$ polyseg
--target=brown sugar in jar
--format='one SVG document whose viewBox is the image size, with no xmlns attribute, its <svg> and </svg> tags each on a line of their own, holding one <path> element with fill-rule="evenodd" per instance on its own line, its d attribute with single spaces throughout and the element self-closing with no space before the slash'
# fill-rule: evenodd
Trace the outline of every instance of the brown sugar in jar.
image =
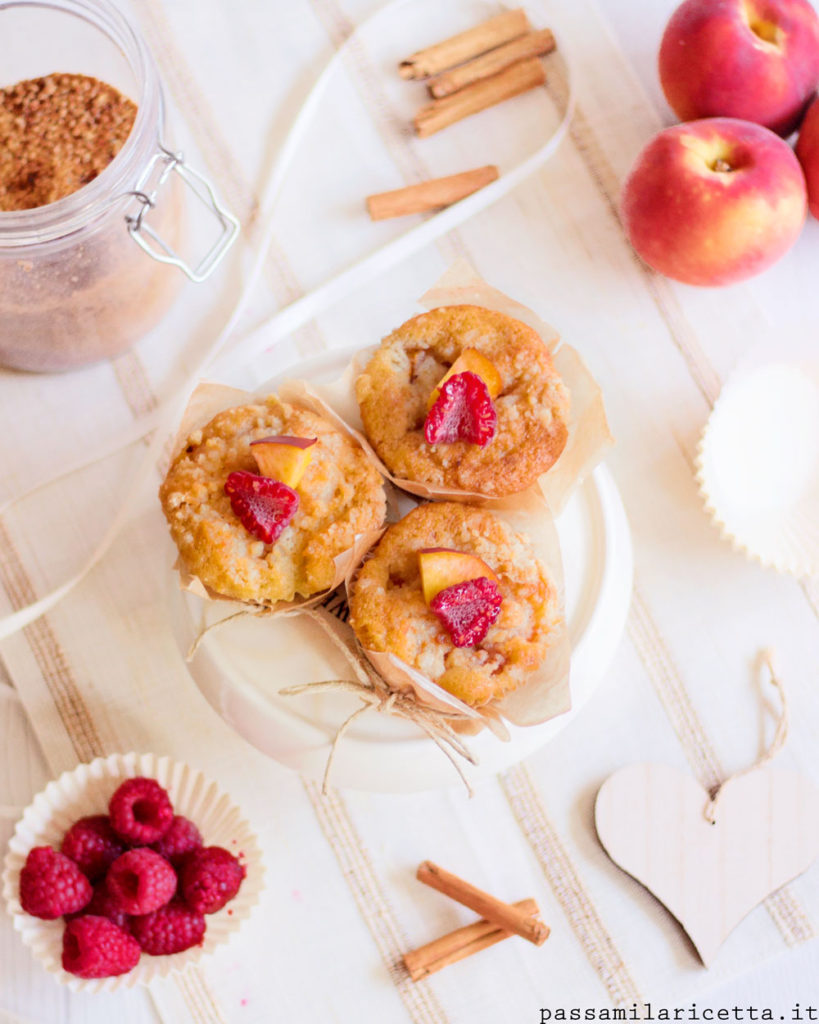
<svg viewBox="0 0 819 1024">
<path fill-rule="evenodd" d="M 161 82 L 147 47 L 110 0 L 16 0 L 9 8 L 0 3 L 0 69 L 23 70 L 0 87 L 0 367 L 39 371 L 65 370 L 118 355 L 133 345 L 163 318 L 184 279 L 177 267 L 195 282 L 206 278 L 236 235 L 238 222 L 220 206 L 206 182 L 164 145 L 165 117 Z M 194 189 L 222 227 L 221 236 L 195 269 L 176 255 L 183 238 L 183 183 Z M 60 66 L 87 70 L 93 74 L 59 71 Z M 56 69 L 42 75 L 45 59 Z"/>
<path fill-rule="evenodd" d="M 73 193 L 96 178 L 120 151 L 133 126 L 137 110 L 136 105 L 113 87 L 92 77 L 78 74 L 51 74 L 41 78 L 25 80 L 0 90 L 0 211 L 25 210 L 49 204 Z"/>
</svg>

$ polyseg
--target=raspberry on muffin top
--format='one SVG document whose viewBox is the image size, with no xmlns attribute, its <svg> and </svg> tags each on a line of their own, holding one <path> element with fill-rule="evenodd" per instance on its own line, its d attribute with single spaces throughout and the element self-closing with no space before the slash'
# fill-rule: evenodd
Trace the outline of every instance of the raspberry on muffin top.
<svg viewBox="0 0 819 1024">
<path fill-rule="evenodd" d="M 185 568 L 216 593 L 241 600 L 267 604 L 310 596 L 330 586 L 335 574 L 334 559 L 353 545 L 356 535 L 380 528 L 386 511 L 382 478 L 360 447 L 324 419 L 310 411 L 285 404 L 272 395 L 255 403 L 225 410 L 188 438 L 187 443 L 173 462 L 160 489 L 160 499 Z M 224 489 L 231 474 L 260 474 L 251 443 L 273 436 L 317 439 L 297 484 L 298 506 L 281 531 L 273 531 L 274 543 L 267 543 L 247 528 L 247 515 L 238 515 L 236 497 Z"/>
<path fill-rule="evenodd" d="M 544 661 L 553 631 L 561 620 L 557 590 L 527 541 L 500 518 L 487 510 L 450 502 L 420 504 L 401 521 L 389 527 L 354 580 L 350 590 L 351 625 L 365 650 L 391 653 L 472 706 L 481 706 L 518 688 Z M 458 646 L 458 637 L 426 599 L 419 554 L 433 549 L 468 553 L 492 575 L 481 570 L 481 578 L 494 582 L 500 595 L 499 609 L 476 644 Z"/>
<path fill-rule="evenodd" d="M 410 319 L 385 338 L 356 382 L 356 394 L 366 435 L 391 473 L 400 478 L 433 485 L 453 487 L 490 496 L 503 496 L 525 490 L 553 465 L 567 444 L 569 395 L 553 364 L 548 348 L 533 328 L 499 312 L 468 304 L 438 308 Z M 497 423 L 489 438 L 429 443 L 436 434 L 427 429 L 430 399 L 452 366 L 466 350 L 489 362 L 493 380 L 487 381 L 483 403 L 491 400 Z"/>
</svg>

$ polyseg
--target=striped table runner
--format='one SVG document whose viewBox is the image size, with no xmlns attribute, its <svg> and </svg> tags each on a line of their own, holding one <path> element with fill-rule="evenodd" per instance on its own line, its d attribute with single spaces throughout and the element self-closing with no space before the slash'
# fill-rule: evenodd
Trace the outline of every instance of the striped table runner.
<svg viewBox="0 0 819 1024">
<path fill-rule="evenodd" d="M 532 20 L 554 25 L 570 56 L 579 102 L 569 137 L 554 160 L 515 193 L 384 278 L 376 292 L 350 297 L 300 331 L 276 356 L 282 362 L 358 339 L 367 344 L 414 311 L 413 302 L 456 256 L 467 256 L 490 282 L 537 309 L 580 349 L 603 386 L 618 445 L 609 461 L 624 497 L 635 539 L 637 589 L 619 656 L 594 701 L 547 749 L 481 787 L 471 802 L 458 790 L 403 796 L 334 792 L 328 797 L 247 746 L 205 704 L 185 669 L 167 624 L 170 548 L 152 495 L 133 509 L 132 525 L 100 567 L 61 606 L 2 645 L 2 660 L 25 705 L 52 773 L 113 750 L 153 750 L 186 759 L 219 779 L 252 816 L 268 858 L 269 888 L 255 918 L 201 969 L 151 989 L 156 1011 L 165 1023 L 348 1020 L 351 1016 L 426 1024 L 538 1020 L 541 1007 L 616 1006 L 694 998 L 712 984 L 812 936 L 819 920 L 819 875 L 813 871 L 765 902 L 727 942 L 714 969 L 706 973 L 672 919 L 638 886 L 609 863 L 593 836 L 592 807 L 597 787 L 609 773 L 630 759 L 656 758 L 687 766 L 705 786 L 756 757 L 760 713 L 749 669 L 758 645 L 776 644 L 798 724 L 784 758 L 809 771 L 819 720 L 808 668 L 819 654 L 819 593 L 746 563 L 721 542 L 701 511 L 691 465 L 699 431 L 735 359 L 764 324 L 749 287 L 718 294 L 678 288 L 636 262 L 620 231 L 615 210 L 621 182 L 638 147 L 660 123 L 590 0 L 531 4 Z M 258 181 L 311 72 L 370 10 L 364 0 L 313 0 L 239 8 L 220 0 L 187 5 L 135 0 L 131 9 L 154 51 L 179 119 L 178 131 L 250 229 L 259 219 Z M 165 325 L 129 355 L 65 378 L 0 377 L 3 497 L 23 492 L 34 468 L 38 477 L 151 412 L 180 370 L 178 344 L 207 328 L 207 297 L 189 288 Z M 333 268 L 320 224 L 311 223 L 308 189 L 348 153 L 360 161 L 364 137 L 376 172 L 410 182 L 443 171 L 432 148 L 410 137 L 385 85 L 385 53 L 400 53 L 403 40 L 384 40 L 383 51 L 364 41 L 349 53 L 349 122 L 322 123 L 282 199 L 281 227 L 265 271 L 272 304 L 291 302 Z M 134 448 L 36 496 L 0 519 L 0 611 L 21 607 L 76 569 L 91 538 L 101 533 L 140 457 Z M 469 918 L 413 881 L 415 864 L 431 857 L 508 900 L 535 895 L 554 933 L 542 950 L 514 940 L 419 984 L 409 981 L 400 954 Z M 487 12 L 478 2 L 440 12 L 441 26 L 423 29 L 434 38 Z M 555 74 L 547 85 L 559 101 L 568 84 Z M 363 218 L 351 218 L 351 231 L 364 232 Z"/>
</svg>

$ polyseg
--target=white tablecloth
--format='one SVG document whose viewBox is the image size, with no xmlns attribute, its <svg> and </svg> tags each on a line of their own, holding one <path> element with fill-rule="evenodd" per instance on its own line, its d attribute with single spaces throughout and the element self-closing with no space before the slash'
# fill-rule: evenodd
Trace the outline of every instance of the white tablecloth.
<svg viewBox="0 0 819 1024">
<path fill-rule="evenodd" d="M 534 20 L 555 25 L 570 57 L 579 104 L 569 137 L 553 160 L 512 195 L 379 280 L 377 289 L 341 301 L 275 350 L 278 365 L 332 347 L 369 343 L 413 312 L 413 301 L 457 255 L 466 255 L 490 282 L 536 309 L 580 349 L 603 386 L 617 447 L 608 460 L 623 495 L 634 535 L 636 570 L 633 610 L 617 660 L 590 706 L 548 748 L 480 789 L 471 802 L 459 790 L 401 797 L 337 792 L 328 797 L 241 742 L 201 700 L 166 625 L 165 599 L 169 567 L 162 523 L 150 488 L 135 505 L 129 528 L 100 567 L 57 609 L 0 648 L 5 674 L 21 695 L 33 729 L 10 693 L 0 689 L 0 804 L 20 808 L 53 773 L 103 752 L 128 748 L 170 753 L 207 770 L 245 806 L 265 846 L 270 882 L 262 907 L 237 938 L 184 983 L 108 997 L 72 996 L 44 975 L 0 914 L 0 1010 L 34 1021 L 261 1021 L 366 1020 L 519 1024 L 540 1019 L 540 1007 L 723 1004 L 786 1006 L 811 999 L 816 960 L 813 932 L 819 925 L 819 869 L 815 868 L 747 918 L 706 973 L 670 915 L 607 859 L 594 836 L 591 813 L 596 788 L 610 772 L 629 760 L 654 758 L 689 768 L 706 784 L 756 758 L 763 721 L 749 667 L 760 645 L 774 644 L 794 708 L 795 727 L 782 762 L 815 776 L 819 712 L 812 682 L 819 649 L 819 590 L 753 566 L 726 545 L 704 515 L 691 470 L 696 441 L 722 383 L 750 341 L 768 344 L 815 321 L 819 226 L 810 223 L 794 250 L 772 271 L 747 285 L 715 292 L 679 287 L 646 271 L 633 257 L 615 217 L 618 189 L 638 148 L 668 115 L 656 90 L 653 55 L 671 4 L 576 3 L 531 5 Z M 153 48 L 174 104 L 176 135 L 250 227 L 258 212 L 259 183 L 313 74 L 372 6 L 363 0 L 306 0 L 285 4 L 141 1 L 131 9 Z M 258 308 L 286 303 L 394 229 L 372 229 L 357 209 L 329 210 L 327 196 L 356 184 L 360 194 L 447 169 L 396 122 L 385 80 L 405 41 L 386 39 L 384 53 L 356 46 L 347 61 L 350 80 L 330 99 L 350 116 L 321 124 L 285 188 Z M 15 496 L 146 417 L 180 378 L 236 286 L 227 271 L 213 284 L 187 290 L 168 320 L 129 356 L 72 375 L 52 378 L 0 373 L 0 501 Z M 140 459 L 139 445 L 31 498 L 0 520 L 0 613 L 25 604 L 72 573 L 105 528 Z M 536 897 L 554 934 L 541 950 L 513 940 L 416 986 L 397 965 L 399 954 L 471 918 L 413 881 L 414 868 L 424 857 L 436 860 L 504 898 Z M 439 38 L 459 17 L 469 23 L 468 5 L 425 15 L 416 37 Z M 737 975 L 740 980 L 712 995 L 713 985 Z"/>
</svg>

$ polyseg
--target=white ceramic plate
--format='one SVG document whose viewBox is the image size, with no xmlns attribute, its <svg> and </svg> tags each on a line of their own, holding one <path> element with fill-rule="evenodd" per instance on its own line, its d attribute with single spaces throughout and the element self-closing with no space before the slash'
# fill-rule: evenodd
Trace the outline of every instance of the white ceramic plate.
<svg viewBox="0 0 819 1024">
<path fill-rule="evenodd" d="M 337 666 L 338 678 L 348 678 L 349 670 L 314 623 L 306 619 L 257 619 L 247 616 L 207 635 L 189 666 L 193 678 L 214 709 L 249 742 L 278 761 L 312 778 L 321 779 L 335 731 L 360 703 L 354 696 L 336 693 L 283 698 L 277 692 L 295 680 L 327 678 L 326 661 Z M 479 761 L 478 767 L 465 766 L 470 780 L 505 769 L 544 745 L 573 719 L 603 679 L 619 644 L 629 607 L 633 570 L 630 534 L 619 494 L 609 472 L 600 466 L 573 495 L 557 522 L 564 565 L 567 618 L 572 645 L 571 677 L 572 711 L 537 727 L 510 728 L 511 740 L 505 743 L 485 731 L 466 742 Z M 331 777 L 334 785 L 371 791 L 408 792 L 460 784 L 456 773 L 436 745 L 410 723 L 372 712 L 357 719 L 338 748 Z M 169 589 L 170 619 L 182 652 L 187 652 L 201 621 L 201 600 L 178 590 L 175 574 Z M 286 377 L 331 378 L 341 373 L 352 353 L 340 350 L 288 369 Z"/>
</svg>

